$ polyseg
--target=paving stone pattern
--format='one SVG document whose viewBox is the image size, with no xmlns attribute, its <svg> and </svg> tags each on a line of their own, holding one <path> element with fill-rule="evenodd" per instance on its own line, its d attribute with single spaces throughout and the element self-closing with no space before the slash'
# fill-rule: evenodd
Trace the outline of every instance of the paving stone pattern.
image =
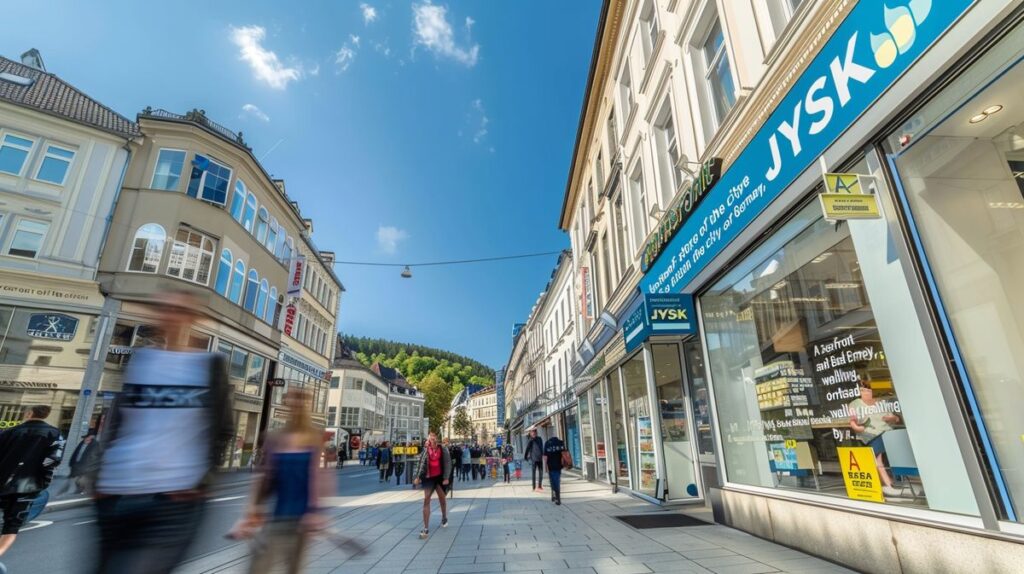
<svg viewBox="0 0 1024 574">
<path fill-rule="evenodd" d="M 551 504 L 548 493 L 533 493 L 528 482 L 522 480 L 508 485 L 491 481 L 457 483 L 455 498 L 449 502 L 449 527 L 440 529 L 440 514 L 435 500 L 429 539 L 417 538 L 422 525 L 422 491 L 395 487 L 345 503 L 337 510 L 334 530 L 363 544 L 367 550 L 359 556 L 329 540 L 318 540 L 309 549 L 306 574 L 448 574 L 502 572 L 526 574 L 610 574 L 675 573 L 753 574 L 780 572 L 799 574 L 853 572 L 834 564 L 724 526 L 714 525 L 637 530 L 611 517 L 615 515 L 663 511 L 659 507 L 627 495 L 611 493 L 609 487 L 567 477 L 563 479 L 562 506 Z M 247 572 L 248 543 L 241 543 L 186 563 L 178 572 L 192 574 Z M 709 520 L 707 510 L 695 514 Z"/>
</svg>

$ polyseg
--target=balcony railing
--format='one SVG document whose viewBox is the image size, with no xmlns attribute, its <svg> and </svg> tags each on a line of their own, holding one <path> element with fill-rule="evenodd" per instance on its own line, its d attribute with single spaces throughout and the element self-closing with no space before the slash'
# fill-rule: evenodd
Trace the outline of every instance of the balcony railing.
<svg viewBox="0 0 1024 574">
<path fill-rule="evenodd" d="M 146 107 L 140 114 L 141 117 L 147 117 L 171 119 L 193 122 L 206 128 L 228 141 L 242 146 L 250 152 L 252 148 L 245 143 L 242 131 L 235 132 L 212 120 L 207 117 L 204 110 L 200 109 L 193 109 L 183 114 L 179 114 L 158 108 Z"/>
</svg>

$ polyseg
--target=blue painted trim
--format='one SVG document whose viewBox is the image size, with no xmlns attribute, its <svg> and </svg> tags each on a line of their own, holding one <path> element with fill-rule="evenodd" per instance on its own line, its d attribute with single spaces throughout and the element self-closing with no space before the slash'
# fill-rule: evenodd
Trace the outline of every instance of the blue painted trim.
<svg viewBox="0 0 1024 574">
<path fill-rule="evenodd" d="M 985 454 L 989 461 L 998 491 L 1010 520 L 1017 521 L 1017 517 L 999 465 L 997 456 L 991 442 L 988 431 L 958 344 L 943 303 L 914 218 L 895 162 L 896 156 L 887 153 L 886 158 L 894 181 L 900 203 L 907 220 L 909 230 L 918 254 L 928 289 L 937 308 L 937 315 L 950 348 L 972 416 L 977 426 Z"/>
</svg>

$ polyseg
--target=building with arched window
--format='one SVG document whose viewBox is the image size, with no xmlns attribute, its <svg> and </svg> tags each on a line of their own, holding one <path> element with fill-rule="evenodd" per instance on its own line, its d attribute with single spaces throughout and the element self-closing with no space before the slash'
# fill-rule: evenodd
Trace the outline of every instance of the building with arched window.
<svg viewBox="0 0 1024 574">
<path fill-rule="evenodd" d="M 131 145 L 140 137 L 139 125 L 116 113 L 45 70 L 37 50 L 29 50 L 21 63 L 0 57 L 0 430 L 19 423 L 26 405 L 46 404 L 53 409 L 47 421 L 60 429 L 64 435 L 77 438 L 75 412 L 83 397 L 82 384 L 96 356 L 94 335 L 103 323 L 104 300 L 96 279 L 108 218 L 112 214 Z M 151 264 L 156 253 L 164 253 L 166 232 L 158 225 L 134 230 L 124 240 L 126 258 L 134 259 L 141 270 Z"/>
<path fill-rule="evenodd" d="M 331 352 L 341 285 L 321 253 L 312 246 L 312 223 L 301 215 L 297 202 L 287 195 L 283 181 L 271 178 L 242 139 L 196 110 L 183 115 L 148 108 L 137 117 L 143 135 L 134 146 L 100 265 L 99 281 L 114 320 L 110 331 L 99 334 L 107 350 L 104 368 L 97 372 L 100 403 L 120 390 L 124 366 L 136 347 L 161 344 L 153 329 L 153 295 L 168 290 L 189 290 L 202 301 L 201 316 L 189 342 L 198 349 L 224 353 L 228 360 L 229 377 L 234 387 L 235 437 L 225 462 L 228 466 L 248 466 L 263 430 L 284 420 L 282 396 L 289 387 L 309 388 L 315 398 L 315 420 L 324 423 Z M 301 262 L 298 290 L 289 288 L 295 266 Z"/>
</svg>

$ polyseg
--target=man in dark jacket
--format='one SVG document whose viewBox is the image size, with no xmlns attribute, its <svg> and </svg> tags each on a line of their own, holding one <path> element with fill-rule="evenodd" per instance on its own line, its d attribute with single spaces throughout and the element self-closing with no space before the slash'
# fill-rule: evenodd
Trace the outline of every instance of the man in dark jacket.
<svg viewBox="0 0 1024 574">
<path fill-rule="evenodd" d="M 27 512 L 37 495 L 49 486 L 54 472 L 62 458 L 65 441 L 58 429 L 45 422 L 51 411 L 51 406 L 41 405 L 31 407 L 24 412 L 24 423 L 0 433 L 0 511 L 3 515 L 3 526 L 0 532 L 0 555 L 4 554 L 11 546 L 24 523 Z"/>
<path fill-rule="evenodd" d="M 551 436 L 546 442 L 544 448 L 544 453 L 548 470 L 552 492 L 551 499 L 556 505 L 560 505 L 560 482 L 561 472 L 563 468 L 562 463 L 562 454 L 566 449 L 563 441 L 556 436 Z"/>
<path fill-rule="evenodd" d="M 532 480 L 534 492 L 543 492 L 543 467 L 544 445 L 542 439 L 537 435 L 537 429 L 530 429 L 529 434 L 530 438 L 527 445 L 524 458 L 532 469 Z"/>
</svg>

